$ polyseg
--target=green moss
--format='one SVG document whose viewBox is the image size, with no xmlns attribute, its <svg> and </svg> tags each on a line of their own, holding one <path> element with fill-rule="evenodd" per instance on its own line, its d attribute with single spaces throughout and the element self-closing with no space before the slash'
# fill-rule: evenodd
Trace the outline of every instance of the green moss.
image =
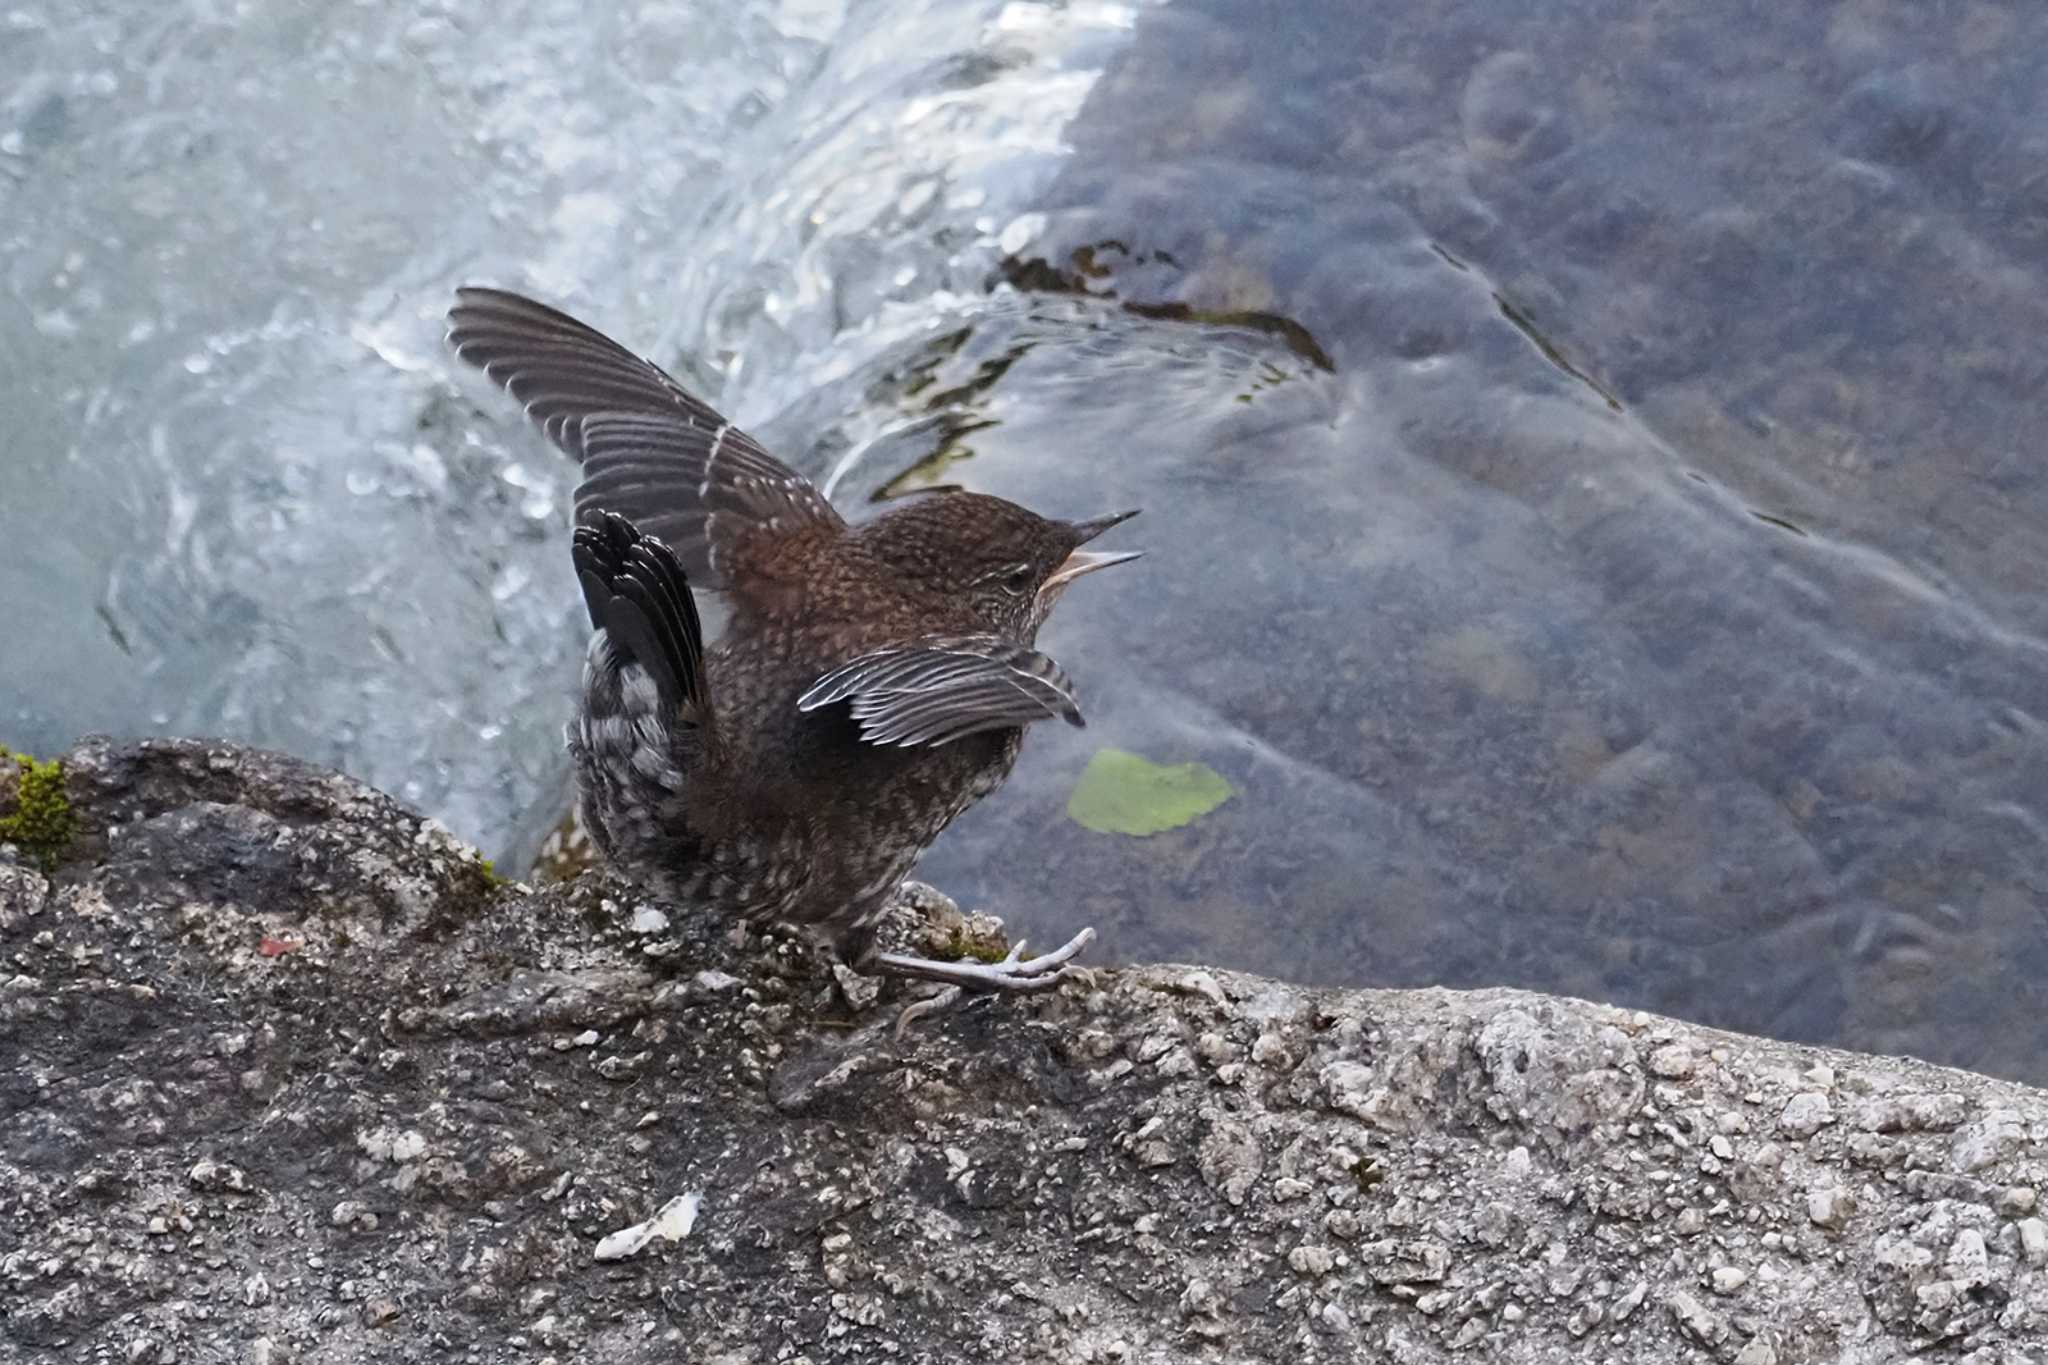
<svg viewBox="0 0 2048 1365">
<path fill-rule="evenodd" d="M 483 916 L 512 882 L 496 872 L 490 859 L 478 858 L 458 860 L 442 893 L 436 897 L 432 910 L 422 926 L 422 932 L 430 939 L 454 934 Z"/>
<path fill-rule="evenodd" d="M 457 898 L 464 903 L 461 908 L 464 914 L 488 905 L 495 900 L 501 890 L 512 882 L 496 872 L 492 860 L 481 858 L 475 861 L 462 863 L 456 888 Z"/>
<path fill-rule="evenodd" d="M 11 760 L 18 767 L 15 811 L 0 818 L 0 842 L 15 844 L 47 873 L 53 871 L 76 834 L 76 816 L 66 796 L 61 762 L 54 760 L 40 762 L 25 754 L 14 754 L 0 747 L 0 762 Z"/>
<path fill-rule="evenodd" d="M 1006 955 L 1009 946 L 998 936 L 973 934 L 964 924 L 952 928 L 942 941 L 938 954 L 939 959 L 956 961 L 970 959 L 988 963 L 1001 962 Z"/>
</svg>

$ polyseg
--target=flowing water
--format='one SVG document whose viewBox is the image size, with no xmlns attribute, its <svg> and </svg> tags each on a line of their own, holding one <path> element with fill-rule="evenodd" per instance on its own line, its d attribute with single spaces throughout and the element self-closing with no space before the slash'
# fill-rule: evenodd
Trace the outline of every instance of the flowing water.
<svg viewBox="0 0 2048 1365">
<path fill-rule="evenodd" d="M 2022 3 L 1642 4 L 1460 0 L 1409 11 L 1334 1 L 1122 4 L 799 0 L 778 4 L 250 5 L 29 0 L 0 16 L 1 361 L 9 446 L 0 500 L 0 740 L 50 750 L 86 729 L 223 733 L 333 762 L 413 800 L 491 850 L 528 850 L 564 801 L 558 738 L 582 637 L 565 548 L 571 469 L 439 348 L 437 318 L 457 282 L 507 283 L 564 304 L 669 365 L 860 512 L 908 486 L 961 482 L 1067 516 L 1144 506 L 1116 538 L 1151 555 L 1075 588 L 1041 639 L 1080 684 L 1090 728 L 1040 727 L 1014 780 L 933 849 L 925 875 L 1048 941 L 1092 921 L 1109 956 L 1194 958 L 1324 982 L 1529 986 L 1663 1009 L 1724 1026 L 1933 1058 L 2048 1082 L 2048 488 L 2035 434 L 2048 355 L 2048 11 Z M 1065 814 L 1080 771 L 1101 746 L 1220 771 L 1235 795 L 1193 824 L 1143 839 L 1086 831 Z"/>
</svg>

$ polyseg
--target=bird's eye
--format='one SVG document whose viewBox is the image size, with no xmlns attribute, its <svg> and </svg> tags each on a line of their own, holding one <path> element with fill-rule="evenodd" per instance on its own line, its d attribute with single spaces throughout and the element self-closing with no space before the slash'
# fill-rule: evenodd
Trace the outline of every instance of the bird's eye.
<svg viewBox="0 0 2048 1365">
<path fill-rule="evenodd" d="M 1034 576 L 1030 565 L 1019 565 L 1004 572 L 1000 581 L 1006 592 L 1019 595 L 1028 591 L 1032 584 Z"/>
</svg>

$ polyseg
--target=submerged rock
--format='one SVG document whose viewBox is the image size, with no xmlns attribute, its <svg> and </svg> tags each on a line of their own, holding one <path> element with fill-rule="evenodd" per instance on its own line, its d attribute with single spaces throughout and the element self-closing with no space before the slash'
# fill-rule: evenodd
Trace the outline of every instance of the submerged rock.
<svg viewBox="0 0 2048 1365">
<path fill-rule="evenodd" d="M 657 931 L 641 895 L 596 873 L 540 890 L 502 882 L 446 831 L 351 780 L 277 755 L 192 742 L 87 742 L 64 759 L 77 836 L 54 873 L 0 853 L 0 1341 L 12 1357 L 335 1361 L 542 1358 L 630 1361 L 1224 1361 L 1881 1360 L 1930 1349 L 1981 1362 L 2020 1360 L 2048 1342 L 2048 1245 L 2034 1210 L 2048 1175 L 2048 1095 L 1961 1072 L 1726 1035 L 1611 1007 L 1513 992 L 1308 990 L 1228 972 L 1172 966 L 1119 970 L 1058 995 L 978 1003 L 893 1039 L 899 986 L 848 993 L 817 950 L 667 909 Z M 694 1226 L 604 1261 L 607 1237 L 660 1216 L 681 1190 L 697 1197 Z M 920 888 L 899 910 L 898 933 L 960 932 L 944 899 Z"/>
</svg>

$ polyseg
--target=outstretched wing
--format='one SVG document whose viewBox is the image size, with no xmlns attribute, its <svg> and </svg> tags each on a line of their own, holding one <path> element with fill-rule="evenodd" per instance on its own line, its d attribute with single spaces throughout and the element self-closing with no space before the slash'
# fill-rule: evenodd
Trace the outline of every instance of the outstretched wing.
<svg viewBox="0 0 2048 1365">
<path fill-rule="evenodd" d="M 798 698 L 799 709 L 807 713 L 846 700 L 865 740 L 878 745 L 938 746 L 974 733 L 1016 727 L 1057 716 L 1078 727 L 1085 724 L 1066 674 L 1050 656 L 994 636 L 925 638 L 864 654 L 825 673 Z"/>
<path fill-rule="evenodd" d="M 579 461 L 585 474 L 576 496 L 579 525 L 603 510 L 621 514 L 672 549 L 697 586 L 727 590 L 747 561 L 765 557 L 782 537 L 814 532 L 836 533 L 846 525 L 815 487 L 660 369 L 569 315 L 511 292 L 469 286 L 449 313 L 449 341 L 458 356 L 506 388 L 553 443 Z"/>
</svg>

